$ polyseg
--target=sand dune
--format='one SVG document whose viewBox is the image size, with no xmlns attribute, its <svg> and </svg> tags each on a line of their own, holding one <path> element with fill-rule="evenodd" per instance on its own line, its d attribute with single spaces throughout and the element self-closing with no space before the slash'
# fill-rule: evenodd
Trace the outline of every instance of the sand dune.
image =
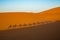
<svg viewBox="0 0 60 40">
<path fill-rule="evenodd" d="M 31 24 L 35 22 L 35 23 L 39 22 L 52 21 L 60 20 L 59 16 L 60 18 L 60 7 L 56 7 L 58 8 L 55 8 L 42 12 L 34 14 L 31 12 L 7 12 L 3 13 L 5 12 L 1 13 L 0 14 L 0 30 L 7 30 L 9 25 L 13 25 L 18 24 L 16 25 L 23 24 Z"/>
</svg>

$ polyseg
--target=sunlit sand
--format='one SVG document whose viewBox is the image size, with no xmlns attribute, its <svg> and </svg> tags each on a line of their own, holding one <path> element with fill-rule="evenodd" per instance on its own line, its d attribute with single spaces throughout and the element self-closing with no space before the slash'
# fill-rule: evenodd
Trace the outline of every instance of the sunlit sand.
<svg viewBox="0 0 60 40">
<path fill-rule="evenodd" d="M 11 25 L 18 24 L 16 25 L 23 24 L 31 24 L 35 22 L 35 23 L 39 22 L 52 21 L 60 20 L 60 8 L 58 7 L 59 8 L 54 8 L 46 11 L 40 12 L 37 13 L 35 12 L 3 12 L 1 13 L 0 11 L 0 30 L 7 30 L 9 25 Z M 36 13 L 37 14 L 33 14 L 35 13 Z M 25 28 L 24 26 L 23 28 Z M 19 26 L 19 28 L 20 28 L 20 27 Z"/>
</svg>

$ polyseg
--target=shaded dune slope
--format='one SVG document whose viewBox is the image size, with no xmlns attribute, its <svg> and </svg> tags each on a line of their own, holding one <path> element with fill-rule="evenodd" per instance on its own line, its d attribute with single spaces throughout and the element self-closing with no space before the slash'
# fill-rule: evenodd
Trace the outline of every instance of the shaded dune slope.
<svg viewBox="0 0 60 40">
<path fill-rule="evenodd" d="M 47 24 L 41 25 L 36 26 L 27 28 L 22 28 L 14 29 L 10 30 L 0 31 L 0 40 L 59 40 L 59 36 L 60 28 L 60 21 L 55 21 L 57 22 Z"/>
</svg>

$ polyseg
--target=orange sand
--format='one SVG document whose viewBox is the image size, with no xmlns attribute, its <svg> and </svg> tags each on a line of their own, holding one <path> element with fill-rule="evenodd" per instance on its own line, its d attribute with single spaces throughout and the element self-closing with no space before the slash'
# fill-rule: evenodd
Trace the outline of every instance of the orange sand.
<svg viewBox="0 0 60 40">
<path fill-rule="evenodd" d="M 40 21 L 38 22 L 45 21 L 53 21 L 60 20 L 60 8 L 58 7 L 59 8 L 54 8 L 46 11 L 35 14 L 34 14 L 31 12 L 10 12 L 0 13 L 0 30 L 4 30 L 8 29 L 8 27 L 11 23 L 11 25 L 18 24 L 16 25 L 21 24 L 27 24 L 31 23 L 32 24 L 34 22 Z"/>
</svg>

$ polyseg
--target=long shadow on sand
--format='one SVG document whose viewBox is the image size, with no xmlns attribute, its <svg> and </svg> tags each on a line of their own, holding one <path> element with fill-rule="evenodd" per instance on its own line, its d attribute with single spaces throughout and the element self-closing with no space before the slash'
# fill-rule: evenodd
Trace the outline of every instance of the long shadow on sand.
<svg viewBox="0 0 60 40">
<path fill-rule="evenodd" d="M 10 30 L 0 31 L 0 40 L 59 40 L 59 36 L 60 28 L 60 21 L 56 21 L 56 22 L 48 24 L 40 25 L 29 28 L 25 28 L 17 29 Z"/>
</svg>

